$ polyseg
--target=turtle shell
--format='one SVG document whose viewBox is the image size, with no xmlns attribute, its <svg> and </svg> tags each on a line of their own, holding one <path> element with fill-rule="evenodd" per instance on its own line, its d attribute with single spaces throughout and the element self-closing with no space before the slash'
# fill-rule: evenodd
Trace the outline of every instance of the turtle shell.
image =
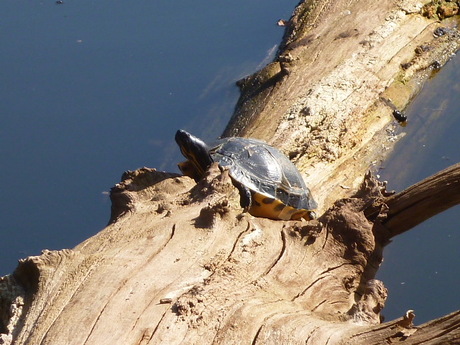
<svg viewBox="0 0 460 345">
<path fill-rule="evenodd" d="M 232 137 L 219 140 L 209 146 L 209 153 L 213 161 L 217 162 L 221 166 L 229 169 L 229 174 L 235 182 L 250 190 L 252 195 L 252 203 L 250 213 L 257 216 L 279 219 L 298 219 L 302 217 L 308 219 L 313 218 L 311 210 L 315 209 L 317 205 L 297 168 L 285 155 L 275 148 L 262 141 L 238 137 Z"/>
</svg>

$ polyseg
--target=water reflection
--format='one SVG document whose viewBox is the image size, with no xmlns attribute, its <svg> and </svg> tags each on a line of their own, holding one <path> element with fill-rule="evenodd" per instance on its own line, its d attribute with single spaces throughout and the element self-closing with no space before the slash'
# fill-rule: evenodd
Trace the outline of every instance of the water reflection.
<svg viewBox="0 0 460 345">
<path fill-rule="evenodd" d="M 459 309 L 457 288 L 460 284 L 460 252 L 458 248 L 460 241 L 460 235 L 458 223 L 460 207 L 455 207 L 434 217 L 406 233 L 397 237 L 386 249 L 384 255 L 385 259 L 378 277 L 384 281 L 389 290 L 389 299 L 383 313 L 387 319 L 399 318 L 409 309 L 415 309 L 417 324 Z M 403 129 L 406 135 L 397 145 L 392 155 L 384 164 L 380 174 L 383 180 L 389 180 L 389 189 L 401 190 L 447 167 L 460 161 L 460 118 L 458 114 L 460 107 L 460 69 L 460 57 L 456 56 L 428 83 L 407 110 L 409 124 Z"/>
<path fill-rule="evenodd" d="M 297 1 L 250 1 L 240 0 L 228 2 L 196 1 L 146 1 L 125 2 L 102 0 L 66 0 L 58 6 L 54 0 L 29 2 L 5 0 L 0 3 L 1 18 L 0 31 L 2 36 L 0 53 L 1 75 L 0 94 L 1 114 L 0 137 L 1 180 L 0 207 L 1 216 L 0 275 L 12 272 L 19 258 L 39 254 L 43 248 L 58 249 L 72 247 L 104 227 L 108 220 L 110 207 L 107 192 L 119 179 L 123 171 L 145 166 L 177 172 L 175 163 L 181 159 L 173 138 L 177 128 L 186 128 L 206 140 L 219 136 L 231 115 L 238 96 L 235 81 L 254 70 L 271 54 L 283 35 L 283 30 L 276 25 L 277 19 L 289 17 Z"/>
</svg>

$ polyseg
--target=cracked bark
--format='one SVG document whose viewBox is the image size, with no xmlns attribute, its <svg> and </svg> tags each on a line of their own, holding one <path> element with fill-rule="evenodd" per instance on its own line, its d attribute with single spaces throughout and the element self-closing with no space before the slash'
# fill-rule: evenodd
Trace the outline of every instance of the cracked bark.
<svg viewBox="0 0 460 345">
<path fill-rule="evenodd" d="M 416 84 L 429 74 L 431 61 L 444 62 L 457 47 L 460 39 L 455 27 L 442 37 L 434 38 L 431 31 L 438 26 L 451 24 L 423 18 L 418 12 L 416 1 L 302 1 L 294 12 L 276 60 L 258 73 L 240 82 L 242 93 L 235 115 L 226 131 L 265 139 L 285 151 L 306 176 L 320 205 L 318 220 L 310 222 L 269 220 L 250 216 L 239 207 L 239 192 L 232 184 L 227 172 L 212 167 L 205 179 L 196 184 L 189 178 L 145 168 L 123 174 L 123 181 L 112 189 L 112 214 L 108 227 L 72 250 L 45 251 L 41 256 L 23 259 L 13 274 L 0 280 L 0 330 L 3 342 L 17 344 L 298 344 L 454 343 L 460 339 L 460 311 L 416 327 L 411 312 L 396 320 L 382 323 L 381 314 L 387 294 L 385 286 L 374 278 L 383 257 L 383 249 L 389 240 L 429 217 L 459 202 L 459 165 L 454 166 L 400 193 L 389 196 L 382 184 L 365 173 L 382 148 L 374 143 L 392 145 L 384 130 L 392 120 L 392 104 L 401 109 L 417 91 Z M 418 55 L 413 50 L 421 44 L 430 45 L 430 50 Z M 401 70 L 399 65 L 411 62 L 407 69 Z"/>
</svg>

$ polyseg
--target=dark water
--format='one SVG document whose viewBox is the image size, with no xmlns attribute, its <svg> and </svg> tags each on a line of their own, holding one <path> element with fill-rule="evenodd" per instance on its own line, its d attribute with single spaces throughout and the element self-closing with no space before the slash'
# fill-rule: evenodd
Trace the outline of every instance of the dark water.
<svg viewBox="0 0 460 345">
<path fill-rule="evenodd" d="M 459 223 L 460 207 L 457 206 L 432 218 L 406 233 L 395 238 L 384 252 L 384 262 L 378 276 L 385 284 L 389 290 L 389 299 L 383 313 L 388 320 L 402 316 L 409 309 L 415 310 L 416 316 L 415 322 L 418 324 L 454 311 L 460 309 L 460 299 L 458 293 L 460 282 L 460 227 Z M 460 162 L 460 57 L 456 56 L 431 80 L 427 83 L 420 94 L 407 110 L 409 125 L 403 129 L 406 135 L 397 145 L 392 155 L 384 164 L 380 174 L 383 180 L 389 180 L 389 189 L 401 190 L 453 164 Z"/>
<path fill-rule="evenodd" d="M 283 28 L 276 26 L 277 19 L 289 17 L 298 1 L 257 0 L 209 1 L 169 1 L 65 0 L 60 6 L 53 0 L 41 1 L 3 0 L 0 4 L 0 147 L 0 180 L 2 184 L 0 191 L 0 276 L 14 269 L 19 258 L 40 253 L 43 248 L 59 249 L 72 247 L 102 229 L 109 219 L 110 202 L 106 193 L 119 180 L 123 171 L 146 166 L 177 172 L 175 164 L 182 158 L 174 142 L 175 130 L 185 128 L 206 139 L 220 135 L 231 115 L 239 93 L 235 81 L 263 66 L 274 53 L 283 35 Z"/>
<path fill-rule="evenodd" d="M 206 139 L 218 137 L 230 117 L 238 96 L 235 81 L 261 67 L 270 59 L 282 37 L 283 29 L 274 25 L 278 19 L 289 17 L 298 1 L 244 0 L 222 2 L 202 1 L 150 1 L 64 0 L 64 4 L 58 6 L 54 0 L 42 1 L 3 0 L 0 5 L 0 158 L 2 165 L 0 172 L 0 275 L 12 272 L 19 258 L 39 254 L 42 249 L 70 248 L 102 229 L 108 220 L 110 205 L 107 192 L 118 181 L 123 171 L 145 166 L 174 171 L 176 162 L 182 158 L 172 139 L 177 128 L 185 128 Z M 458 309 L 459 253 L 458 208 L 454 208 L 397 238 L 385 251 L 385 262 L 379 275 L 389 289 L 390 297 L 384 313 L 388 319 L 399 317 L 408 309 L 416 309 L 417 323 Z M 406 128 L 407 134 L 381 172 L 382 178 L 390 181 L 390 187 L 399 190 L 459 160 L 459 61 L 457 57 L 431 81 L 408 112 L 410 123 Z"/>
</svg>

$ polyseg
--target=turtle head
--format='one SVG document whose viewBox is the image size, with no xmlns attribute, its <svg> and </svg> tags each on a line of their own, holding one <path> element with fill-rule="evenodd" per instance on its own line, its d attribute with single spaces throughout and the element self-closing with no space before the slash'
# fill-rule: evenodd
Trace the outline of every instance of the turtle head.
<svg viewBox="0 0 460 345">
<path fill-rule="evenodd" d="M 192 177 L 197 182 L 203 177 L 207 168 L 211 165 L 213 161 L 209 153 L 209 149 L 205 142 L 189 133 L 183 130 L 178 130 L 175 135 L 175 139 L 183 155 L 187 158 L 186 162 L 179 163 L 178 166 L 184 175 Z"/>
</svg>

